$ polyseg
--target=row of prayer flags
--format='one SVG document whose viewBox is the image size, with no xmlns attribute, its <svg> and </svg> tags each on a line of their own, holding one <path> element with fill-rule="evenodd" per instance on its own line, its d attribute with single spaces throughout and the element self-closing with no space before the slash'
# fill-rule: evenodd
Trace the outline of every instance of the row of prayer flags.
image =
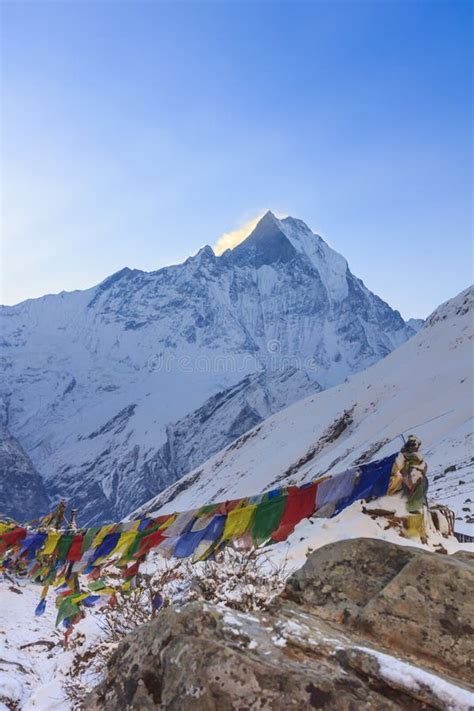
<svg viewBox="0 0 474 711">
<path fill-rule="evenodd" d="M 0 567 L 24 574 L 45 586 L 36 614 L 44 612 L 46 591 L 50 585 L 58 586 L 58 621 L 69 627 L 71 620 L 81 611 L 81 605 L 88 607 L 96 603 L 103 595 L 115 593 L 115 589 L 107 586 L 101 579 L 105 566 L 114 565 L 124 581 L 119 588 L 123 591 L 132 588 L 140 565 L 153 549 L 167 557 L 190 558 L 194 561 L 206 559 L 222 547 L 233 541 L 240 549 L 285 541 L 300 521 L 313 515 L 328 517 L 334 516 L 356 500 L 379 497 L 386 494 L 395 455 L 299 486 L 276 489 L 257 496 L 204 505 L 194 510 L 74 531 L 44 530 L 0 522 Z M 78 591 L 80 574 L 86 575 L 88 591 Z"/>
</svg>

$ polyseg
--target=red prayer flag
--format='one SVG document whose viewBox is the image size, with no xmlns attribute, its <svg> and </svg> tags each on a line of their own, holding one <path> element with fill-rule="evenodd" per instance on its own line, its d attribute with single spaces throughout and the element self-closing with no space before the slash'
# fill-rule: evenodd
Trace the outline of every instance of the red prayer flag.
<svg viewBox="0 0 474 711">
<path fill-rule="evenodd" d="M 0 535 L 0 552 L 4 552 L 8 548 L 13 546 L 19 543 L 26 536 L 27 530 L 24 528 L 19 527 L 7 532 Z"/>
<path fill-rule="evenodd" d="M 284 512 L 278 528 L 271 536 L 273 541 L 278 542 L 285 541 L 294 530 L 296 525 L 302 520 L 309 517 L 314 513 L 315 507 L 316 492 L 318 484 L 315 483 L 303 488 L 295 487 L 288 487 L 287 492 L 288 495 Z"/>
<path fill-rule="evenodd" d="M 69 561 L 76 562 L 81 560 L 82 554 L 82 546 L 84 538 L 83 534 L 77 534 L 73 539 L 66 558 Z"/>
<path fill-rule="evenodd" d="M 164 514 L 153 519 L 153 523 L 156 525 L 161 526 L 167 522 L 168 520 L 174 516 L 174 514 Z"/>
<path fill-rule="evenodd" d="M 162 530 L 158 530 L 141 539 L 140 546 L 138 553 L 136 553 L 134 557 L 140 557 L 145 554 L 151 549 L 159 545 L 163 541 L 165 537 Z"/>
<path fill-rule="evenodd" d="M 139 569 L 139 562 L 137 562 L 126 569 L 123 574 L 123 577 L 127 579 L 132 577 L 138 573 Z"/>
</svg>

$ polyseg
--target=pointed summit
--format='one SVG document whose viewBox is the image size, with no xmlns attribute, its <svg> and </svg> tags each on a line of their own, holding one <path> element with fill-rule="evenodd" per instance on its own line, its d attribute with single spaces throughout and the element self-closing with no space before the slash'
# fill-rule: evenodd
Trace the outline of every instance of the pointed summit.
<svg viewBox="0 0 474 711">
<path fill-rule="evenodd" d="M 249 235 L 247 239 L 256 233 L 261 235 L 262 233 L 274 230 L 283 232 L 283 227 L 280 221 L 274 214 L 270 209 L 260 218 L 253 230 Z"/>
<path fill-rule="evenodd" d="M 274 221 L 272 222 L 278 221 L 276 217 L 272 212 L 271 210 L 267 210 L 267 212 L 265 213 L 257 224 L 259 224 L 265 221 L 267 222 Z"/>
<path fill-rule="evenodd" d="M 212 261 L 215 257 L 214 251 L 210 245 L 206 245 L 201 247 L 196 254 L 190 257 L 186 261 L 186 263 L 193 262 Z"/>
<path fill-rule="evenodd" d="M 283 230 L 280 222 L 269 209 L 262 217 L 248 237 L 232 251 L 233 256 L 236 261 L 243 263 L 251 263 L 257 268 L 265 264 L 268 265 L 277 262 L 286 262 L 291 260 L 297 252 L 288 239 Z"/>
</svg>

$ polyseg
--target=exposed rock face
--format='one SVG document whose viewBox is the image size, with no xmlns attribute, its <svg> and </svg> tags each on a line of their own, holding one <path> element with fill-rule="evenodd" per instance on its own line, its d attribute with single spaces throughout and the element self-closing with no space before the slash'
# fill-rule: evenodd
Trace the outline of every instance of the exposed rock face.
<svg viewBox="0 0 474 711">
<path fill-rule="evenodd" d="M 472 617 L 472 598 L 474 567 L 471 562 L 400 547 L 385 542 L 362 539 L 329 545 L 312 554 L 302 570 L 289 580 L 286 591 L 263 613 L 242 614 L 202 603 L 192 603 L 180 609 L 166 609 L 154 622 L 137 629 L 122 642 L 110 662 L 106 678 L 87 700 L 86 708 L 99 711 L 168 709 L 172 710 L 221 711 L 243 709 L 329 709 L 353 711 L 363 708 L 380 711 L 442 709 L 449 707 L 449 694 L 455 693 L 462 700 L 456 708 L 469 709 L 468 662 L 469 621 Z M 416 680 L 417 669 L 411 665 L 430 667 L 452 675 L 442 694 L 424 673 L 422 682 Z M 419 587 L 427 584 L 432 592 L 421 605 Z M 390 663 L 399 664 L 398 673 L 390 673 Z M 404 623 L 399 631 L 393 626 Z"/>
<path fill-rule="evenodd" d="M 49 501 L 41 477 L 34 467 L 30 459 L 17 440 L 13 437 L 5 426 L 0 424 L 0 513 L 11 517 L 21 522 L 27 521 L 47 512 L 49 505 Z"/>
<path fill-rule="evenodd" d="M 258 628 L 241 613 L 226 619 L 225 612 L 194 602 L 180 611 L 168 610 L 156 622 L 142 627 L 122 644 L 113 659 L 107 679 L 97 690 L 87 705 L 88 709 L 114 711 L 121 709 L 192 709 L 196 711 L 217 711 L 260 708 L 270 710 L 322 708 L 354 709 L 360 707 L 384 710 L 400 708 L 386 694 L 371 690 L 367 684 L 346 673 L 340 665 L 324 659 L 311 660 L 311 645 L 295 639 L 294 648 L 278 647 L 272 638 L 280 639 L 271 619 L 260 616 Z M 421 705 L 415 702 L 405 708 L 422 709 Z M 256 649 L 252 650 L 252 640 L 258 639 Z"/>
</svg>

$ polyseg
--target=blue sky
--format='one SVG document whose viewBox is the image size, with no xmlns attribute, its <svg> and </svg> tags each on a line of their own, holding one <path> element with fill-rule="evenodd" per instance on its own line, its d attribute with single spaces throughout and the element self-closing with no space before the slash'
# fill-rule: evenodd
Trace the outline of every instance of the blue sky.
<svg viewBox="0 0 474 711">
<path fill-rule="evenodd" d="M 2 301 L 7 304 L 47 293 L 91 286 L 125 265 L 150 270 L 181 261 L 207 243 L 214 245 L 222 233 L 234 230 L 267 208 L 301 218 L 347 258 L 353 272 L 406 317 L 422 316 L 472 282 L 472 5 L 468 2 L 429 2 L 381 0 L 374 2 L 134 2 L 4 2 L 2 6 Z"/>
</svg>

